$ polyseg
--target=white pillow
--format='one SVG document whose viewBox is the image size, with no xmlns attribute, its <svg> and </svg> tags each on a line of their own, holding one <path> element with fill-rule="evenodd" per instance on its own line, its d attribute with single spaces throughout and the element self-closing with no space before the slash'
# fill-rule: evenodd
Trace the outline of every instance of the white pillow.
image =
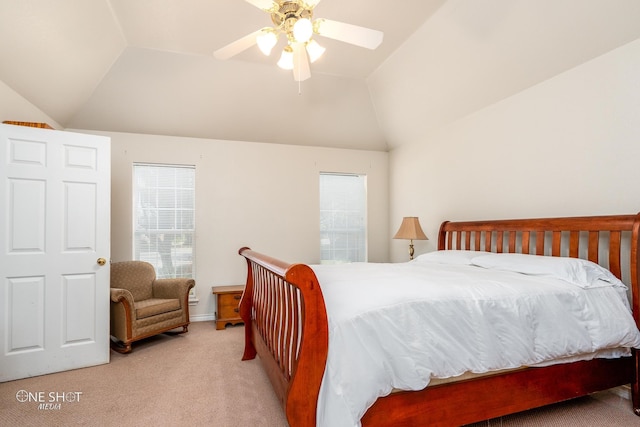
<svg viewBox="0 0 640 427">
<path fill-rule="evenodd" d="M 627 287 L 608 270 L 597 264 L 587 260 L 567 257 L 544 256 L 512 253 L 498 253 L 472 258 L 472 264 L 484 268 L 515 272 L 529 275 L 544 276 L 557 278 L 583 288 L 587 288 L 607 286 L 614 286 Z"/>
<path fill-rule="evenodd" d="M 484 252 L 461 250 L 439 250 L 432 252 L 426 253 L 414 258 L 413 262 L 433 262 L 441 264 L 458 265 L 472 265 L 472 259 L 479 257 Z"/>
</svg>

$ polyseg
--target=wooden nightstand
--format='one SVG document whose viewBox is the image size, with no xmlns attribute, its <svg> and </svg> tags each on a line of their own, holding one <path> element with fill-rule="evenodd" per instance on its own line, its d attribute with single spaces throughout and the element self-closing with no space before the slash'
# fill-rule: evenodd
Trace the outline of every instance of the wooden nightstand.
<svg viewBox="0 0 640 427">
<path fill-rule="evenodd" d="M 235 325 L 243 322 L 239 314 L 239 305 L 244 289 L 244 285 L 236 285 L 232 286 L 212 286 L 212 292 L 216 297 L 217 302 L 216 321 L 216 329 L 218 330 L 225 329 L 227 324 Z"/>
</svg>

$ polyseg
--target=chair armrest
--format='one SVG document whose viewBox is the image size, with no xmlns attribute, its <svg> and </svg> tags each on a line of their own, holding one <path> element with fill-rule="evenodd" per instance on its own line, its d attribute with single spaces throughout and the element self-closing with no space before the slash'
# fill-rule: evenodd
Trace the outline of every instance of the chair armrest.
<svg viewBox="0 0 640 427">
<path fill-rule="evenodd" d="M 177 298 L 181 300 L 187 296 L 190 289 L 194 287 L 195 283 L 194 279 L 182 278 L 168 278 L 166 279 L 156 279 L 152 284 L 153 296 L 156 298 L 166 298 L 168 299 Z"/>
<path fill-rule="evenodd" d="M 128 322 L 132 321 L 135 317 L 135 312 L 133 295 L 129 290 L 120 288 L 110 288 L 110 295 L 111 303 L 120 304 L 122 305 L 123 312 L 127 319 L 131 319 Z M 113 317 L 113 310 L 112 315 Z"/>
<path fill-rule="evenodd" d="M 111 325 L 110 332 L 112 336 L 125 343 L 125 352 L 130 351 L 130 342 L 135 333 L 134 324 L 136 320 L 133 295 L 129 290 L 121 288 L 110 288 L 110 316 L 111 314 L 110 323 Z"/>
<path fill-rule="evenodd" d="M 130 291 L 126 289 L 118 288 L 110 288 L 110 298 L 112 302 L 116 303 L 126 301 L 130 307 L 133 307 L 134 303 L 133 297 Z"/>
</svg>

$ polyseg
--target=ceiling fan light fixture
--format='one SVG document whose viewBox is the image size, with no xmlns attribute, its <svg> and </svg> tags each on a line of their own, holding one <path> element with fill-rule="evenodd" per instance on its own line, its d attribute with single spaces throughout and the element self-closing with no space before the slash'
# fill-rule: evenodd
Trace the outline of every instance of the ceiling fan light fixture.
<svg viewBox="0 0 640 427">
<path fill-rule="evenodd" d="M 295 41 L 302 43 L 308 42 L 311 38 L 313 34 L 313 25 L 309 19 L 305 18 L 301 18 L 296 21 L 293 27 L 293 34 Z"/>
<path fill-rule="evenodd" d="M 281 69 L 288 70 L 292 70 L 294 67 L 293 55 L 293 51 L 290 46 L 286 46 L 283 51 L 279 60 L 277 64 Z"/>
<path fill-rule="evenodd" d="M 225 46 L 214 51 L 214 57 L 220 60 L 228 59 L 255 45 L 268 57 L 277 44 L 281 33 L 287 38 L 287 45 L 282 52 L 277 64 L 281 68 L 287 70 L 293 70 L 294 80 L 298 82 L 311 78 L 310 65 L 324 55 L 325 49 L 312 39 L 315 35 L 374 50 L 382 43 L 384 34 L 380 31 L 332 20 L 322 18 L 314 20 L 314 9 L 321 0 L 247 0 L 245 1 L 269 14 L 273 25 L 253 32 Z"/>
<path fill-rule="evenodd" d="M 278 38 L 276 33 L 270 28 L 266 28 L 262 30 L 262 33 L 257 36 L 256 40 L 259 48 L 264 55 L 269 56 L 273 48 L 276 44 Z"/>
<path fill-rule="evenodd" d="M 322 56 L 326 49 L 314 40 L 311 40 L 307 43 L 306 48 L 307 52 L 309 56 L 309 60 L 312 64 L 313 63 Z"/>
</svg>

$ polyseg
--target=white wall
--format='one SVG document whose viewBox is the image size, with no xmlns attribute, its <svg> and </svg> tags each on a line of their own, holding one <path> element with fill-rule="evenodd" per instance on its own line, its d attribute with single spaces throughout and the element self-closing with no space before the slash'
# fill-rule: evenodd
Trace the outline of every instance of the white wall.
<svg viewBox="0 0 640 427">
<path fill-rule="evenodd" d="M 407 144 L 425 141 L 429 134 L 485 107 L 520 92 L 635 40 L 640 37 L 640 2 L 636 0 L 477 0 L 447 0 L 439 10 L 428 20 L 367 79 L 378 116 L 379 125 L 385 135 L 390 149 Z"/>
<path fill-rule="evenodd" d="M 132 163 L 137 162 L 196 165 L 196 225 L 197 229 L 196 254 L 196 288 L 199 304 L 190 310 L 193 320 L 212 319 L 215 309 L 210 286 L 244 283 L 247 266 L 237 252 L 244 245 L 291 262 L 315 263 L 319 261 L 319 172 L 361 173 L 367 175 L 368 207 L 368 259 L 374 262 L 384 262 L 389 260 L 389 219 L 388 153 L 382 152 L 229 141 L 78 130 L 79 132 L 109 136 L 112 142 L 112 228 L 111 257 L 114 261 L 132 259 Z M 0 80 L 0 120 L 45 122 L 57 129 L 63 129 L 60 125 Z"/>
<path fill-rule="evenodd" d="M 390 222 L 398 225 L 402 216 L 419 215 L 426 233 L 433 238 L 428 242 L 416 242 L 416 254 L 435 249 L 437 231 L 441 221 L 497 218 L 635 213 L 640 211 L 640 95 L 640 38 L 621 47 L 425 135 L 424 142 L 409 144 L 393 150 L 390 154 Z M 392 241 L 391 260 L 404 260 L 406 247 L 399 242 Z"/>
<path fill-rule="evenodd" d="M 117 261 L 132 258 L 132 163 L 137 162 L 196 165 L 196 287 L 199 304 L 191 310 L 192 320 L 212 318 L 214 310 L 211 286 L 245 283 L 246 263 L 236 252 L 244 245 L 290 262 L 314 263 L 319 261 L 319 171 L 366 173 L 368 188 L 368 249 L 370 261 L 388 261 L 388 153 L 380 152 L 309 147 L 133 134 L 80 131 L 110 136 L 112 141 L 112 260 Z"/>
</svg>

